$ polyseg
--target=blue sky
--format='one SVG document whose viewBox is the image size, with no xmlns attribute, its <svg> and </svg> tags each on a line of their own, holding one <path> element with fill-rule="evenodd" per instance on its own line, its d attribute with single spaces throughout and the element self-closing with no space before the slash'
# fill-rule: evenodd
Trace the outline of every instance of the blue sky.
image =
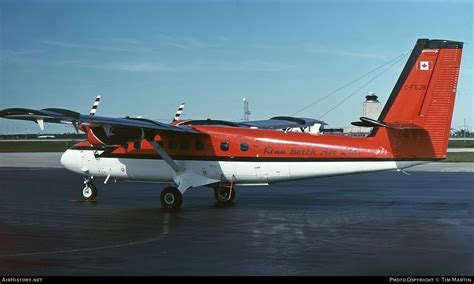
<svg viewBox="0 0 474 284">
<path fill-rule="evenodd" d="M 184 118 L 212 118 L 239 121 L 242 116 L 242 97 L 250 100 L 251 119 L 263 119 L 279 115 L 290 115 L 365 73 L 410 50 L 418 38 L 441 38 L 466 42 L 452 128 L 462 128 L 465 118 L 470 128 L 474 128 L 473 115 L 473 6 L 472 1 L 204 1 L 0 1 L 0 88 L 0 109 L 11 107 L 27 107 L 32 108 L 61 107 L 88 113 L 96 95 L 103 95 L 97 114 L 116 117 L 140 115 L 154 119 L 171 119 L 179 103 L 186 102 Z M 406 61 L 406 56 L 367 86 L 362 86 L 372 77 L 368 77 L 332 95 L 297 115 L 318 118 L 350 94 L 354 95 L 323 118 L 331 127 L 346 126 L 361 116 L 364 97 L 368 91 L 375 91 L 384 104 Z M 14 122 L 2 119 L 0 123 L 0 133 L 39 132 L 37 126 L 27 122 Z M 47 132 L 64 131 L 69 129 L 47 126 Z"/>
</svg>

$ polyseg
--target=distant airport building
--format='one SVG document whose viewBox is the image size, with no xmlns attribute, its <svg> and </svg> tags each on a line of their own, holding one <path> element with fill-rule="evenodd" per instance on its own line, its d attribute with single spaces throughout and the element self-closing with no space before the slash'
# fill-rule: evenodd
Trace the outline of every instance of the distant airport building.
<svg viewBox="0 0 474 284">
<path fill-rule="evenodd" d="M 38 135 L 37 138 L 40 139 L 54 139 L 57 138 L 53 135 Z"/>
<path fill-rule="evenodd" d="M 249 107 L 249 100 L 247 98 L 243 98 L 243 103 L 244 107 L 243 116 L 242 120 L 245 121 L 249 121 L 249 117 L 251 113 L 250 114 Z"/>
</svg>

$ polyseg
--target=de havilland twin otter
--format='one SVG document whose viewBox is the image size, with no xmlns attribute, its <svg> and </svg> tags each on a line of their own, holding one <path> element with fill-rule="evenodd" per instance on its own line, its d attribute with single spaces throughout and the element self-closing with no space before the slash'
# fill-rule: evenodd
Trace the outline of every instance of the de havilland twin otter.
<svg viewBox="0 0 474 284">
<path fill-rule="evenodd" d="M 45 123 L 67 123 L 87 133 L 87 140 L 74 145 L 62 155 L 61 164 L 67 169 L 85 176 L 84 199 L 96 199 L 97 191 L 93 181 L 100 177 L 117 180 L 169 183 L 161 194 L 161 203 L 168 208 L 177 208 L 181 206 L 184 192 L 193 187 L 208 186 L 214 188 L 216 201 L 227 204 L 235 199 L 235 185 L 266 185 L 277 182 L 311 178 L 408 168 L 415 165 L 444 159 L 446 155 L 461 59 L 463 43 L 454 41 L 419 39 L 416 44 L 378 120 L 362 117 L 354 125 L 374 128 L 368 137 L 356 137 L 325 135 L 312 135 L 304 132 L 282 131 L 291 128 L 305 128 L 314 125 L 317 120 L 282 116 L 266 120 L 242 122 L 234 122 L 210 120 L 196 120 L 180 121 L 179 116 L 172 123 L 168 124 L 141 118 L 111 118 L 94 115 L 98 104 L 97 99 L 90 114 L 85 115 L 66 109 L 50 108 L 38 110 L 19 108 L 11 108 L 0 111 L 1 118 L 36 121 L 42 129 Z"/>
</svg>

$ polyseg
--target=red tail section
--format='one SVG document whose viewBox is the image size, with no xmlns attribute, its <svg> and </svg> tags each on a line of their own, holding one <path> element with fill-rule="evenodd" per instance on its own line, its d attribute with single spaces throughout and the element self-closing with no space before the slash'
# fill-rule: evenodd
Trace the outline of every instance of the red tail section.
<svg viewBox="0 0 474 284">
<path fill-rule="evenodd" d="M 406 159 L 442 159 L 446 157 L 449 136 L 460 66 L 463 43 L 454 41 L 419 39 L 378 120 L 387 125 L 411 125 L 403 129 L 388 128 L 375 128 L 370 136 L 394 155 L 395 158 Z"/>
</svg>

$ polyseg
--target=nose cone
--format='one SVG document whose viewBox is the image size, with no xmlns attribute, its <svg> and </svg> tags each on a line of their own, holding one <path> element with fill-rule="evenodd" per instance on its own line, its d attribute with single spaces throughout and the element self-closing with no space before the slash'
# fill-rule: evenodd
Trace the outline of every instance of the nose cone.
<svg viewBox="0 0 474 284">
<path fill-rule="evenodd" d="M 61 158 L 60 162 L 63 167 L 74 172 L 80 172 L 81 166 L 81 159 L 79 151 L 75 150 L 66 150 L 61 157 Z"/>
<path fill-rule="evenodd" d="M 66 167 L 67 153 L 67 151 L 65 151 L 62 155 L 60 161 L 60 162 L 63 167 Z"/>
</svg>

